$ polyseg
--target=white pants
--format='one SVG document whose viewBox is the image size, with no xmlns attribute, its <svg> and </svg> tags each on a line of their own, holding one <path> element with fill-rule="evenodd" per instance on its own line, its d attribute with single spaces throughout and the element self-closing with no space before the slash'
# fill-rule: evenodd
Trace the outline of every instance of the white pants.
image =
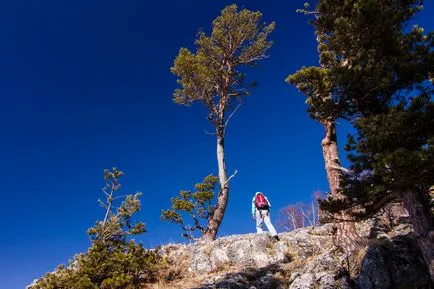
<svg viewBox="0 0 434 289">
<path fill-rule="evenodd" d="M 256 224 L 257 234 L 263 233 L 263 224 L 264 222 L 268 230 L 272 236 L 276 236 L 277 234 L 276 230 L 275 229 L 271 222 L 269 210 L 261 210 L 257 209 L 255 215 L 256 220 Z"/>
</svg>

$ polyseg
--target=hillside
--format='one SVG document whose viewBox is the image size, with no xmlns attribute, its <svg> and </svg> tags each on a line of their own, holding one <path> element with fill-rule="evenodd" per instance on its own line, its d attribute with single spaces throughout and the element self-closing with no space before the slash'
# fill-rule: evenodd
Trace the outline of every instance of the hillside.
<svg viewBox="0 0 434 289">
<path fill-rule="evenodd" d="M 340 249 L 333 245 L 332 237 L 333 225 L 326 225 L 314 228 L 304 228 L 281 234 L 279 242 L 265 235 L 248 234 L 227 236 L 208 243 L 199 242 L 188 245 L 176 244 L 168 245 L 161 248 L 161 253 L 169 259 L 170 265 L 163 279 L 156 284 L 150 284 L 145 288 L 160 289 L 164 288 L 215 289 L 219 288 L 242 289 L 255 289 L 281 288 L 298 289 L 319 288 L 323 289 L 340 288 L 386 289 L 413 288 L 432 288 L 429 275 L 415 241 L 410 225 L 400 224 L 392 230 L 388 230 L 383 226 L 375 226 L 374 221 L 358 224 L 358 228 L 366 238 L 365 244 L 360 244 L 358 251 L 348 257 Z"/>
</svg>

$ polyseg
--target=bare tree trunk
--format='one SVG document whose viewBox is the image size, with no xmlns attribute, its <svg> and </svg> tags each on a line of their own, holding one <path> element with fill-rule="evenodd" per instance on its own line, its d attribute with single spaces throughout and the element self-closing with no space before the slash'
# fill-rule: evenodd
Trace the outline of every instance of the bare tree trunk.
<svg viewBox="0 0 434 289">
<path fill-rule="evenodd" d="M 312 216 L 313 226 L 316 226 L 317 224 L 316 208 L 315 203 L 313 203 L 317 201 L 313 201 L 311 204 Z"/>
<path fill-rule="evenodd" d="M 217 201 L 217 206 L 212 216 L 209 221 L 206 229 L 204 234 L 202 238 L 206 240 L 213 240 L 215 239 L 220 225 L 223 219 L 228 200 L 229 190 L 229 185 L 227 179 L 227 174 L 225 161 L 224 154 L 224 134 L 223 130 L 217 129 L 217 150 L 218 172 L 219 178 L 220 188 Z"/>
<path fill-rule="evenodd" d="M 289 217 L 290 215 L 290 217 L 292 224 L 293 230 L 297 229 L 297 224 L 296 215 L 296 211 L 295 213 L 296 208 L 294 206 L 294 210 L 291 211 Z"/>
<path fill-rule="evenodd" d="M 432 280 L 434 283 L 434 241 L 433 218 L 430 207 L 423 193 L 416 191 L 408 191 L 403 194 L 403 206 L 407 209 L 414 231 L 417 236 L 417 240 Z"/>
<path fill-rule="evenodd" d="M 322 147 L 325 163 L 325 167 L 332 197 L 335 199 L 342 199 L 346 197 L 342 193 L 341 183 L 343 175 L 339 158 L 337 143 L 336 127 L 334 120 L 328 120 L 323 122 L 325 129 L 325 136 L 322 142 Z M 334 237 L 334 241 L 335 245 L 341 246 L 348 252 L 352 251 L 355 247 L 359 238 L 355 226 L 354 222 L 340 221 L 336 225 L 336 233 Z M 336 219 L 346 220 L 351 219 L 351 216 L 347 213 L 343 211 L 343 212 L 337 214 Z"/>
</svg>

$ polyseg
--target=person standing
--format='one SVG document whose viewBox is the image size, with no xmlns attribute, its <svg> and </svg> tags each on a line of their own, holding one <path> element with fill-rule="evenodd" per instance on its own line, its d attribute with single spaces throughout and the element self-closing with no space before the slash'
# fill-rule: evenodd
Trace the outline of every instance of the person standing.
<svg viewBox="0 0 434 289">
<path fill-rule="evenodd" d="M 271 235 L 277 240 L 279 240 L 279 238 L 270 218 L 270 210 L 271 204 L 268 199 L 264 194 L 260 192 L 256 192 L 252 200 L 252 216 L 256 221 L 256 226 L 257 234 L 263 233 L 263 222 L 266 226 Z"/>
</svg>

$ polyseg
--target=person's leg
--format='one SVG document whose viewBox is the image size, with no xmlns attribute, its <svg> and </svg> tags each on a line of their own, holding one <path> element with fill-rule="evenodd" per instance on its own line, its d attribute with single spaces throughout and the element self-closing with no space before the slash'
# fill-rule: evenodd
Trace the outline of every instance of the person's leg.
<svg viewBox="0 0 434 289">
<path fill-rule="evenodd" d="M 263 233 L 263 227 L 262 229 L 263 223 L 263 218 L 261 214 L 260 210 L 256 210 L 255 216 L 256 222 L 256 226 L 257 234 Z"/>
<path fill-rule="evenodd" d="M 263 211 L 265 225 L 266 225 L 268 230 L 272 236 L 277 236 L 277 233 L 272 223 L 271 222 L 270 215 L 269 211 Z"/>
</svg>

